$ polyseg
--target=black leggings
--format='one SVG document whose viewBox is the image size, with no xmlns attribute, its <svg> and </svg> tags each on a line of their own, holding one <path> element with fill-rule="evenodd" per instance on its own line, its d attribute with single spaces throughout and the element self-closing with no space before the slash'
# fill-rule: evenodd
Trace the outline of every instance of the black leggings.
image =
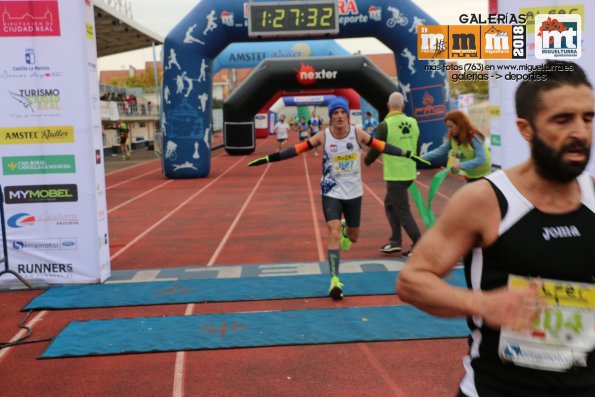
<svg viewBox="0 0 595 397">
<path fill-rule="evenodd" d="M 326 222 L 333 220 L 340 220 L 343 214 L 347 225 L 347 226 L 355 228 L 360 226 L 361 208 L 362 200 L 361 196 L 353 199 L 345 200 L 333 198 L 323 195 L 322 198 L 323 211 Z"/>
</svg>

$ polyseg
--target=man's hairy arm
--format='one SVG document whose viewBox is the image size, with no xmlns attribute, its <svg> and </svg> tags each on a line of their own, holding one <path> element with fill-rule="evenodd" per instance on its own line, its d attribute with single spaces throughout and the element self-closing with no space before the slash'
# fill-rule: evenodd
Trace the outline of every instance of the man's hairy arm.
<svg viewBox="0 0 595 397">
<path fill-rule="evenodd" d="M 490 291 L 476 291 L 450 285 L 441 278 L 456 266 L 460 259 L 474 247 L 490 245 L 496 239 L 499 220 L 499 212 L 496 198 L 487 181 L 480 181 L 465 186 L 453 196 L 437 222 L 422 238 L 416 246 L 414 253 L 401 272 L 398 281 L 397 290 L 401 299 L 431 314 L 444 317 L 481 316 L 487 324 L 497 328 L 504 325 L 523 328 L 530 328 L 536 312 L 535 306 L 529 307 L 527 301 L 535 301 L 537 292 L 535 288 L 522 291 L 509 291 L 506 286 Z"/>
</svg>

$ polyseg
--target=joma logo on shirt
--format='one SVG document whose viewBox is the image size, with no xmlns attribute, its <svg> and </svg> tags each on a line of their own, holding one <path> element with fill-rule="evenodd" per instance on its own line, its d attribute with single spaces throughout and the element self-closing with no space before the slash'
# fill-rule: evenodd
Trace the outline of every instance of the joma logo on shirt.
<svg viewBox="0 0 595 397">
<path fill-rule="evenodd" d="M 544 227 L 542 235 L 546 241 L 548 241 L 553 238 L 553 239 L 564 238 L 581 237 L 579 230 L 574 226 L 557 226 L 555 227 Z"/>
</svg>

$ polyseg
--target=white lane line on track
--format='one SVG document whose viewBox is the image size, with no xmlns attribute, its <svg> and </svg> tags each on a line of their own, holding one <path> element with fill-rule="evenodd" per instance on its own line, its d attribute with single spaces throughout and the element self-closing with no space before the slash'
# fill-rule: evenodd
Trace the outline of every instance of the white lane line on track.
<svg viewBox="0 0 595 397">
<path fill-rule="evenodd" d="M 134 180 L 139 179 L 147 175 L 158 172 L 161 170 L 159 169 L 154 169 L 149 171 L 142 174 L 140 174 L 134 177 L 114 184 L 109 186 L 110 187 L 106 187 L 106 191 L 122 185 Z M 111 173 L 107 175 L 112 175 Z M 140 163 L 143 164 L 147 164 L 145 163 Z"/>
<path fill-rule="evenodd" d="M 216 249 L 212 256 L 206 265 L 208 267 L 213 266 L 228 240 L 231 234 L 234 230 L 238 222 L 251 200 L 256 191 L 270 168 L 271 163 L 267 163 L 267 165 L 263 173 L 247 198 L 230 226 L 222 239 Z"/>
<path fill-rule="evenodd" d="M 374 355 L 370 349 L 367 344 L 361 343 L 357 344 L 367 357 L 369 361 L 376 370 L 392 392 L 393 396 L 405 396 L 405 393 L 391 377 L 390 375 Z"/>
<path fill-rule="evenodd" d="M 318 220 L 316 212 L 313 191 L 311 184 L 310 176 L 306 160 L 306 156 L 302 156 L 303 158 L 304 165 L 310 203 L 312 217 L 315 233 L 319 258 L 319 261 L 325 261 L 325 257 L 323 247 L 321 235 L 318 224 Z"/>
<path fill-rule="evenodd" d="M 176 352 L 173 385 L 173 397 L 182 397 L 184 394 L 184 378 L 185 356 L 185 352 L 183 351 Z M 194 304 L 192 303 L 187 305 L 184 315 L 188 316 L 192 314 L 194 309 Z"/>
<path fill-rule="evenodd" d="M 108 210 L 108 214 L 130 203 L 135 201 L 148 194 L 174 181 L 175 180 L 171 179 L 167 181 L 160 184 L 156 186 L 151 189 L 147 190 L 140 194 Z"/>
<path fill-rule="evenodd" d="M 226 170 L 198 191 L 188 198 L 159 220 L 124 246 L 110 257 L 110 260 L 113 260 L 119 256 L 138 241 L 148 234 L 182 208 L 189 202 L 219 180 L 241 162 L 244 161 L 246 156 L 242 156 L 241 158 Z"/>
<path fill-rule="evenodd" d="M 153 169 L 144 173 L 109 186 L 108 188 L 106 185 L 106 191 L 127 183 L 131 181 L 135 180 L 152 173 L 160 172 L 161 168 Z M 156 160 L 147 160 L 147 161 L 128 167 L 108 173 L 107 172 L 106 176 L 110 176 L 117 173 L 128 170 L 132 169 L 145 164 L 150 164 Z M 226 154 L 226 152 L 222 152 L 222 153 L 212 159 L 215 160 Z"/>
<path fill-rule="evenodd" d="M 237 215 L 232 224 L 221 241 L 215 252 L 206 266 L 212 266 L 235 227 L 250 201 L 252 197 L 264 178 L 271 165 L 270 162 L 256 184 Z M 184 393 L 183 385 L 184 381 L 185 351 L 181 351 L 176 353 L 173 388 L 173 397 L 183 397 Z M 185 315 L 191 315 L 193 312 L 194 304 L 188 304 L 186 308 Z M 226 171 L 226 173 L 238 163 L 236 163 Z"/>
<path fill-rule="evenodd" d="M 378 197 L 374 191 L 365 183 L 362 182 L 366 190 L 371 194 L 373 198 L 383 206 L 384 206 L 384 201 Z"/>
<path fill-rule="evenodd" d="M 47 312 L 48 311 L 41 311 L 31 319 L 26 325 L 28 328 L 32 329 L 35 324 L 43 319 Z M 17 340 L 25 335 L 27 331 L 24 329 L 22 329 L 12 337 L 9 342 L 13 342 Z M 0 362 L 1 362 L 13 347 L 8 347 L 0 350 Z"/>
<path fill-rule="evenodd" d="M 126 171 L 139 167 L 146 164 L 150 162 L 154 162 L 158 160 L 158 158 L 154 158 L 156 159 L 149 160 L 133 165 L 123 168 L 107 173 L 106 172 L 106 176 L 108 175 L 110 176 Z"/>
</svg>

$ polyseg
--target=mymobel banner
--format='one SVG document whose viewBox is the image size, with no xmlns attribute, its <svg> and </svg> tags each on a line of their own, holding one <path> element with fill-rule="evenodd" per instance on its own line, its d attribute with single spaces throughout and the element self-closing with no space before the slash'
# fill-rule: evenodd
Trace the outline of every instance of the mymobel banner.
<svg viewBox="0 0 595 397">
<path fill-rule="evenodd" d="M 4 205 L 8 248 L 8 261 L 10 268 L 32 283 L 59 284 L 103 282 L 110 274 L 108 232 L 103 155 L 96 60 L 97 56 L 93 7 L 91 0 L 51 0 L 11 1 L 2 1 L 2 19 L 0 23 L 0 45 L 2 49 L 0 60 L 0 161 L 1 165 L 0 182 L 5 201 Z M 0 278 L 1 284 L 18 283 L 14 276 L 6 275 Z"/>
</svg>

